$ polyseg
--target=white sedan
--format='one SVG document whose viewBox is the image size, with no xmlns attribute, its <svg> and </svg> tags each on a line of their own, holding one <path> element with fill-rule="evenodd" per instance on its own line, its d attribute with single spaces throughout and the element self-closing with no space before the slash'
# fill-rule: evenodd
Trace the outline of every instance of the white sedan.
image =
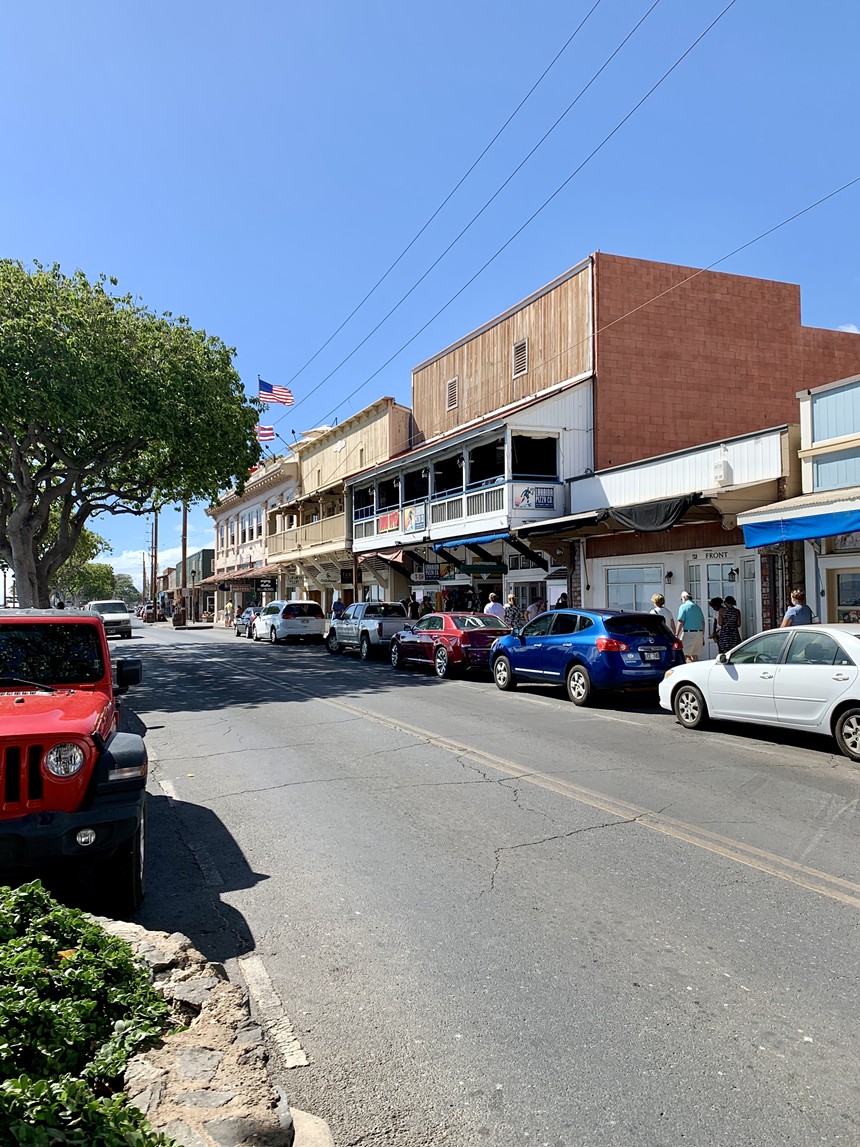
<svg viewBox="0 0 860 1147">
<path fill-rule="evenodd" d="M 660 706 L 673 712 L 684 728 L 697 729 L 710 718 L 777 726 L 834 736 L 841 752 L 853 760 L 860 760 L 860 624 L 815 625 L 771 629 L 748 639 L 727 654 L 721 654 L 714 660 L 691 663 L 668 670 L 659 687 Z"/>
</svg>

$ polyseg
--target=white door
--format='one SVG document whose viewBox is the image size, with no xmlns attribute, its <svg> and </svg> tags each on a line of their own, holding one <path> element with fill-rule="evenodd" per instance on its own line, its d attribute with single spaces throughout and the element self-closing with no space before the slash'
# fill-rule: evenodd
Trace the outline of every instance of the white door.
<svg viewBox="0 0 860 1147">
<path fill-rule="evenodd" d="M 776 708 L 774 696 L 774 684 L 779 661 L 789 634 L 787 630 L 779 633 L 770 633 L 753 638 L 734 649 L 726 663 L 714 662 L 708 678 L 708 708 L 714 716 L 728 719 L 757 720 L 776 723 Z"/>
<path fill-rule="evenodd" d="M 791 630 L 792 640 L 783 663 L 776 668 L 774 693 L 777 716 L 780 720 L 793 725 L 816 726 L 820 724 L 831 705 L 855 683 L 858 671 L 852 660 L 832 636 L 803 627 Z"/>
</svg>

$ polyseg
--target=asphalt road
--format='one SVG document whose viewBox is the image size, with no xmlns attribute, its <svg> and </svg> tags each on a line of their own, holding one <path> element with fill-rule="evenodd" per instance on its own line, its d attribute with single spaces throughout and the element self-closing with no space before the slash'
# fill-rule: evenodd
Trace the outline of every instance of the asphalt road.
<svg viewBox="0 0 860 1147">
<path fill-rule="evenodd" d="M 617 699 L 579 711 L 557 692 L 534 687 L 502 695 L 488 678 L 446 681 L 348 657 L 331 658 L 321 647 L 259 645 L 213 629 L 182 632 L 137 625 L 133 642 L 114 643 L 114 655 L 142 655 L 145 680 L 128 700 L 128 722 L 142 728 L 153 756 L 149 888 L 141 923 L 187 932 L 212 960 L 260 960 L 311 1063 L 283 1076 L 292 1103 L 328 1119 L 338 1147 L 350 1145 L 677 1145 L 860 1144 L 860 1021 L 858 1017 L 860 772 L 824 740 L 734 726 L 697 733 L 686 732 L 648 696 Z"/>
</svg>

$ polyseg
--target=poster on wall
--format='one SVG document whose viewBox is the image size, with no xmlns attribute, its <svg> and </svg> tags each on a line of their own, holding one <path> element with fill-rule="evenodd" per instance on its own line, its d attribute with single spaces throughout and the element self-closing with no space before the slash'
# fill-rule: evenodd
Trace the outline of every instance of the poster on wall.
<svg viewBox="0 0 860 1147">
<path fill-rule="evenodd" d="M 555 487 L 532 484 L 515 484 L 513 489 L 514 507 L 518 509 L 538 509 L 555 510 Z"/>
<path fill-rule="evenodd" d="M 426 527 L 426 504 L 411 506 L 404 508 L 404 532 L 424 531 Z"/>
</svg>

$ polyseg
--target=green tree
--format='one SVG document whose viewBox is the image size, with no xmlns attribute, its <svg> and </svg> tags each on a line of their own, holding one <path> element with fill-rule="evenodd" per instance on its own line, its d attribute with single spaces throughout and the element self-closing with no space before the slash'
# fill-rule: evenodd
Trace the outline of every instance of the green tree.
<svg viewBox="0 0 860 1147">
<path fill-rule="evenodd" d="M 220 490 L 236 485 L 241 491 L 249 469 L 261 455 L 253 433 L 260 405 L 246 397 L 232 362 L 234 351 L 216 337 L 193 328 L 187 318 L 152 312 L 132 295 L 110 295 L 115 282 L 102 277 L 91 283 L 80 270 L 67 278 L 58 266 L 26 268 L 21 262 L 0 259 L 0 556 L 14 568 L 19 600 L 23 606 L 48 605 L 49 588 L 62 564 L 69 559 L 88 520 L 95 514 L 144 514 L 170 501 L 215 500 Z M 56 535 L 51 534 L 52 510 L 56 516 Z"/>
<path fill-rule="evenodd" d="M 69 591 L 75 603 L 80 605 L 92 600 L 101 600 L 115 598 L 115 580 L 113 568 L 109 564 L 93 562 L 86 564 L 77 571 L 74 579 L 68 586 Z"/>
<path fill-rule="evenodd" d="M 85 571 L 97 555 L 111 552 L 111 548 L 107 540 L 89 529 L 83 527 L 71 554 L 51 579 L 49 589 L 57 591 L 64 599 L 71 598 L 79 602 L 84 594 Z M 59 531 L 59 512 L 55 508 L 50 515 L 48 531 L 42 548 L 45 549 L 53 543 Z M 114 574 L 111 568 L 111 579 Z"/>
<path fill-rule="evenodd" d="M 142 599 L 141 591 L 137 589 L 130 575 L 121 573 L 116 575 L 113 593 L 115 597 L 131 605 L 139 603 Z"/>
</svg>

